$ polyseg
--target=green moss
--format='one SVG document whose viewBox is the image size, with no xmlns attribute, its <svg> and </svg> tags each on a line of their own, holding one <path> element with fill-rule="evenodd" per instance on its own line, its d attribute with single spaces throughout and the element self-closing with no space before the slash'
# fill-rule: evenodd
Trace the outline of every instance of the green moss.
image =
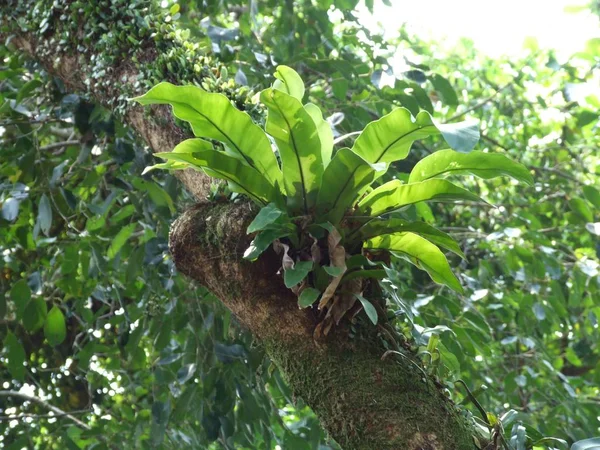
<svg viewBox="0 0 600 450">
<path fill-rule="evenodd" d="M 379 359 L 383 351 L 377 338 L 355 340 L 346 344 L 342 343 L 339 336 L 321 347 L 323 353 L 315 352 L 312 343 L 266 342 L 267 352 L 279 366 L 295 394 L 311 406 L 326 428 L 344 449 L 399 449 L 422 448 L 472 449 L 472 433 L 454 406 L 414 364 L 403 358 L 396 360 L 389 358 L 383 362 Z"/>
<path fill-rule="evenodd" d="M 211 92 L 222 92 L 238 106 L 257 118 L 261 115 L 258 108 L 250 99 L 252 94 L 247 87 L 236 86 L 233 80 L 228 77 L 226 68 L 211 53 L 209 42 L 189 42 L 187 31 L 177 29 L 171 22 L 171 18 L 166 11 L 145 0 L 54 1 L 50 0 L 6 0 L 0 8 L 0 30 L 5 33 L 26 33 L 36 38 L 36 54 L 59 65 L 63 54 L 72 54 L 72 49 L 78 49 L 78 62 L 85 75 L 84 84 L 89 93 L 105 96 L 103 101 L 118 113 L 124 114 L 130 106 L 128 99 L 145 91 L 161 81 L 169 81 L 176 84 L 195 84 Z"/>
</svg>

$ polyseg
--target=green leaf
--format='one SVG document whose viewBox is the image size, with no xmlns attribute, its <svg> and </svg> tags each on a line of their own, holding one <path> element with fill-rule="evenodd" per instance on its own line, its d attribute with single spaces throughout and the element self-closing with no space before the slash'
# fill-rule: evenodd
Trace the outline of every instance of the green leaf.
<svg viewBox="0 0 600 450">
<path fill-rule="evenodd" d="M 23 324 L 27 330 L 31 333 L 35 332 L 44 326 L 44 324 L 47 314 L 47 306 L 46 301 L 42 298 L 36 298 L 29 301 L 29 302 L 25 308 L 23 316 Z"/>
<path fill-rule="evenodd" d="M 299 297 L 298 306 L 303 309 L 312 305 L 318 298 L 321 293 L 319 290 L 309 287 L 305 287 L 307 288 L 303 289 Z"/>
<path fill-rule="evenodd" d="M 587 185 L 582 188 L 585 197 L 596 209 L 600 210 L 600 191 L 592 186 L 587 186 Z"/>
<path fill-rule="evenodd" d="M 133 99 L 143 105 L 154 104 L 170 104 L 176 117 L 190 123 L 195 136 L 214 139 L 224 144 L 229 154 L 239 159 L 260 173 L 274 186 L 281 185 L 282 174 L 268 139 L 264 132 L 253 122 L 248 114 L 237 109 L 233 106 L 228 98 L 221 94 L 207 92 L 197 86 L 177 86 L 164 82 L 154 87 L 144 95 Z"/>
<path fill-rule="evenodd" d="M 250 224 L 247 229 L 248 234 L 265 229 L 268 226 L 274 223 L 283 213 L 274 203 L 271 203 L 266 206 L 262 208 L 254 219 Z"/>
<path fill-rule="evenodd" d="M 289 269 L 285 270 L 284 275 L 284 283 L 286 287 L 291 288 L 295 286 L 301 282 L 308 274 L 312 270 L 313 266 L 313 261 L 300 261 L 295 263 L 294 267 Z"/>
<path fill-rule="evenodd" d="M 384 184 L 367 195 L 359 204 L 357 215 L 363 215 L 378 216 L 421 201 L 451 201 L 460 200 L 483 201 L 480 197 L 446 180 L 438 179 L 431 179 L 422 182 L 405 184 L 398 180 L 393 180 Z"/>
<path fill-rule="evenodd" d="M 346 268 L 342 267 L 328 266 L 322 266 L 323 270 L 329 275 L 333 277 L 336 277 L 341 275 L 345 272 Z"/>
<path fill-rule="evenodd" d="M 451 236 L 424 222 L 412 222 L 397 218 L 385 219 L 376 218 L 363 225 L 358 231 L 358 235 L 361 240 L 366 240 L 376 236 L 401 232 L 412 232 L 425 238 L 431 242 L 452 252 L 465 259 L 465 257 L 457 242 Z"/>
<path fill-rule="evenodd" d="M 415 182 L 448 175 L 456 175 L 471 174 L 484 179 L 489 179 L 500 176 L 508 176 L 528 184 L 533 184 L 533 178 L 528 169 L 521 164 L 511 160 L 501 153 L 486 153 L 479 151 L 475 151 L 468 153 L 461 153 L 448 149 L 438 151 L 424 158 L 417 163 L 412 170 L 409 177 L 409 182 Z"/>
<path fill-rule="evenodd" d="M 48 236 L 52 223 L 52 210 L 51 206 L 50 201 L 46 194 L 43 194 L 40 199 L 38 210 L 38 218 L 37 220 L 44 235 Z"/>
<path fill-rule="evenodd" d="M 22 317 L 24 312 L 27 305 L 31 299 L 31 291 L 26 280 L 22 279 L 14 283 L 10 291 L 10 297 L 15 305 L 18 319 Z"/>
<path fill-rule="evenodd" d="M 478 125 L 471 122 L 462 122 L 454 124 L 435 124 L 430 114 L 422 110 L 415 119 L 406 108 L 397 108 L 382 118 L 367 125 L 355 142 L 352 150 L 370 163 L 391 162 L 403 159 L 408 155 L 412 143 L 416 140 L 441 133 L 450 147 L 456 150 L 464 152 L 470 152 L 479 139 Z"/>
<path fill-rule="evenodd" d="M 588 222 L 593 222 L 593 213 L 586 201 L 580 198 L 575 197 L 569 200 L 569 205 L 572 211 L 573 211 L 578 215 Z"/>
<path fill-rule="evenodd" d="M 243 255 L 244 258 L 252 261 L 256 259 L 277 239 L 289 235 L 290 231 L 288 229 L 278 228 L 276 229 L 268 229 L 259 233 L 252 241 L 250 245 Z"/>
<path fill-rule="evenodd" d="M 600 448 L 600 438 L 592 438 L 590 439 L 586 439 L 575 442 L 571 447 L 571 450 L 595 450 L 599 448 Z"/>
<path fill-rule="evenodd" d="M 274 89 L 266 89 L 261 94 L 261 100 L 268 108 L 266 130 L 276 141 L 282 162 L 283 178 L 289 206 L 293 213 L 303 211 L 306 215 L 315 204 L 318 189 L 320 186 L 324 168 L 321 151 L 321 145 L 316 126 L 312 118 L 297 99 L 281 91 Z"/>
<path fill-rule="evenodd" d="M 173 152 L 159 153 L 154 155 L 166 160 L 186 163 L 197 170 L 202 170 L 212 177 L 226 180 L 233 184 L 232 189 L 247 195 L 261 204 L 265 204 L 278 198 L 277 191 L 264 176 L 238 159 L 223 152 L 205 148 L 203 139 L 189 139 L 180 143 Z"/>
<path fill-rule="evenodd" d="M 463 290 L 458 280 L 452 272 L 445 255 L 440 251 L 438 247 L 419 235 L 409 232 L 378 236 L 365 241 L 364 248 L 370 250 L 386 250 L 392 252 L 398 253 L 403 257 L 416 266 L 426 271 L 435 282 L 446 285 L 456 291 L 462 293 Z"/>
<path fill-rule="evenodd" d="M 276 69 L 274 76 L 278 79 L 273 83 L 273 89 L 276 89 L 285 93 L 301 102 L 304 96 L 305 89 L 303 81 L 297 72 L 288 66 L 283 65 L 279 65 Z"/>
<path fill-rule="evenodd" d="M 113 239 L 107 253 L 107 257 L 110 259 L 114 258 L 124 245 L 134 231 L 137 226 L 137 223 L 132 223 L 122 228 L 116 235 Z"/>
<path fill-rule="evenodd" d="M 321 145 L 321 156 L 324 167 L 326 168 L 331 161 L 334 142 L 333 133 L 330 125 L 323 117 L 321 110 L 317 105 L 308 102 L 304 107 L 313 120 L 317 129 L 318 134 Z"/>
<path fill-rule="evenodd" d="M 436 74 L 432 74 L 429 78 L 433 85 L 435 90 L 439 93 L 441 97 L 444 104 L 450 106 L 458 106 L 458 98 L 456 93 L 454 89 L 448 80 L 440 75 Z"/>
<path fill-rule="evenodd" d="M 6 355 L 8 359 L 7 367 L 12 377 L 17 380 L 23 382 L 25 377 L 25 368 L 23 364 L 26 357 L 24 349 L 22 345 L 13 333 L 9 329 L 3 342 L 3 345 L 6 350 Z"/>
<path fill-rule="evenodd" d="M 48 313 L 44 327 L 44 334 L 50 345 L 55 346 L 63 342 L 66 336 L 66 327 L 64 315 L 59 307 L 55 305 Z"/>
<path fill-rule="evenodd" d="M 387 164 L 383 163 L 375 164 L 370 164 L 351 150 L 347 148 L 342 148 L 337 152 L 329 165 L 325 170 L 317 199 L 318 212 L 325 215 L 324 219 L 336 224 L 340 221 L 347 210 L 356 202 L 361 191 L 387 170 Z"/>
<path fill-rule="evenodd" d="M 376 310 L 372 303 L 361 295 L 357 294 L 354 294 L 356 298 L 360 301 L 365 311 L 365 312 L 373 324 L 376 325 L 378 320 L 378 315 Z"/>
</svg>

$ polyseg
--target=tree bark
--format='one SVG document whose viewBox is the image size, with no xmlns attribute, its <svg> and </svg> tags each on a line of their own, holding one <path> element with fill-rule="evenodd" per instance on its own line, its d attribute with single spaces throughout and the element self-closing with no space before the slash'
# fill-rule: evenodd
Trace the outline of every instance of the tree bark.
<svg viewBox="0 0 600 450">
<path fill-rule="evenodd" d="M 210 289 L 263 344 L 270 358 L 278 365 L 295 395 L 302 397 L 318 416 L 324 427 L 344 449 L 474 449 L 473 431 L 455 406 L 420 368 L 418 360 L 408 353 L 382 359 L 386 349 L 374 326 L 359 328 L 351 338 L 346 326 L 335 328 L 324 342 L 314 342 L 313 331 L 319 320 L 318 313 L 310 309 L 300 310 L 297 306 L 297 299 L 284 285 L 279 274 L 280 260 L 271 250 L 252 264 L 241 257 L 250 240 L 245 231 L 256 210 L 247 203 L 201 203 L 185 213 L 171 226 L 170 248 L 178 270 Z M 10 4 L 0 11 L 4 18 L 0 34 L 5 39 L 12 34 L 11 44 L 37 61 L 47 70 L 61 79 L 70 90 L 87 94 L 100 103 L 112 107 L 123 93 L 137 90 L 135 82 L 142 71 L 140 65 L 117 63 L 107 69 L 106 83 L 87 85 L 93 50 L 82 52 L 76 35 L 59 47 L 57 36 L 61 31 L 58 14 L 52 14 L 50 26 L 43 33 L 24 31 L 17 24 Z M 175 124 L 167 107 L 153 107 L 149 113 L 138 106 L 129 106 L 123 116 L 154 152 L 169 151 L 186 136 Z M 201 172 L 185 171 L 177 175 L 185 187 L 202 202 L 210 182 Z M 137 60 L 152 64 L 159 50 L 150 39 L 137 44 L 143 54 Z M 190 81 L 197 76 L 190 70 Z"/>
</svg>

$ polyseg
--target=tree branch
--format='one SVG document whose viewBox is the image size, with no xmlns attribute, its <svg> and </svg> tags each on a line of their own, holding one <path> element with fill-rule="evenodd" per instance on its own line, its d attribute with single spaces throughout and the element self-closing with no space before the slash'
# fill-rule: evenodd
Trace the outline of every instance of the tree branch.
<svg viewBox="0 0 600 450">
<path fill-rule="evenodd" d="M 5 391 L 0 391 L 0 397 L 14 397 L 29 402 L 36 403 L 44 408 L 53 412 L 57 417 L 60 416 L 67 418 L 82 428 L 87 430 L 91 430 L 91 427 L 74 416 L 70 413 L 62 410 L 48 403 L 39 397 L 31 396 L 17 391 L 7 390 Z M 2 418 L 0 416 L 0 421 Z"/>
</svg>

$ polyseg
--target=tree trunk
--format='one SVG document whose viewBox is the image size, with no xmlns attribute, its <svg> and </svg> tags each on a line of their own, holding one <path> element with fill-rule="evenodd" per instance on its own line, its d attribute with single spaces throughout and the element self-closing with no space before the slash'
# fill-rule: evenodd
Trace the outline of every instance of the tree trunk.
<svg viewBox="0 0 600 450">
<path fill-rule="evenodd" d="M 209 288 L 263 344 L 269 356 L 279 367 L 295 395 L 301 397 L 316 413 L 325 429 L 344 449 L 474 449 L 473 431 L 453 404 L 424 372 L 409 353 L 382 358 L 386 350 L 375 326 L 360 328 L 351 336 L 346 326 L 337 327 L 322 343 L 313 341 L 313 332 L 319 318 L 311 309 L 299 310 L 297 299 L 284 285 L 279 274 L 280 260 L 271 250 L 252 264 L 241 257 L 250 240 L 245 231 L 256 210 L 248 204 L 243 203 L 201 203 L 183 214 L 171 227 L 170 248 L 179 271 Z M 119 107 L 125 119 L 155 152 L 169 151 L 185 137 L 185 132 L 175 125 L 167 107 L 153 107 L 149 113 L 136 106 L 119 104 L 119 99 L 141 89 L 136 83 L 142 76 L 151 84 L 163 80 L 147 75 L 160 56 L 177 53 L 179 43 L 166 39 L 144 38 L 134 48 L 130 42 L 116 44 L 120 53 L 136 57 L 128 60 L 112 58 L 101 79 L 90 82 L 94 68 L 94 43 L 84 41 L 85 31 L 77 22 L 70 24 L 60 19 L 62 14 L 77 14 L 72 2 L 36 16 L 31 13 L 31 6 L 9 1 L 9 5 L 0 7 L 3 19 L 0 37 L 10 39 L 10 44 L 34 58 L 47 70 L 60 78 L 70 90 L 84 93 L 108 107 Z M 177 175 L 187 189 L 201 201 L 206 197 L 209 181 L 204 174 L 187 170 Z M 192 58 L 188 66 L 178 67 L 176 80 L 170 72 L 164 77 L 181 84 L 200 80 Z M 97 1 L 95 11 L 107 12 L 111 1 Z M 118 22 L 108 23 L 105 18 L 87 16 L 85 21 L 102 20 L 109 28 Z M 211 58 L 195 54 L 207 64 Z M 46 17 L 48 26 L 38 23 Z"/>
</svg>

